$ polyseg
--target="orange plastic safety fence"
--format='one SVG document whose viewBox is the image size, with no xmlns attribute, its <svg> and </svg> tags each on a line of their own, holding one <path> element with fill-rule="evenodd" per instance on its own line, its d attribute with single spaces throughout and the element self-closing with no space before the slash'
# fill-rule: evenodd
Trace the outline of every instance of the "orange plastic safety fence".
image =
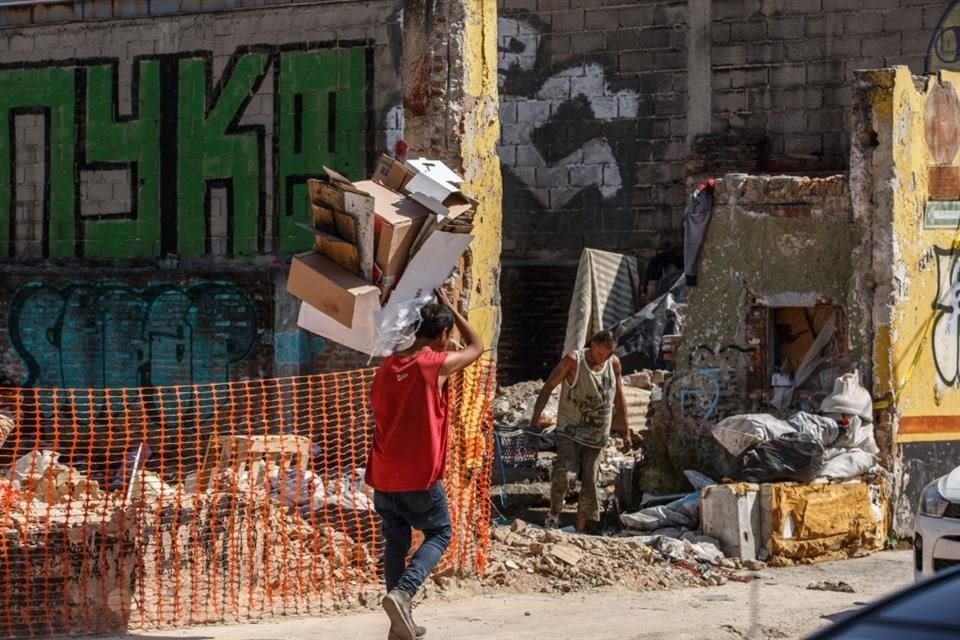
<svg viewBox="0 0 960 640">
<path fill-rule="evenodd" d="M 275 615 L 319 614 L 363 601 L 381 589 L 381 546 L 371 490 L 361 482 L 372 430 L 368 396 L 373 369 L 312 376 L 218 384 L 130 389 L 0 389 L 0 410 L 7 404 L 13 422 L 0 415 L 0 502 L 0 636 L 51 635 L 260 620 Z M 490 408 L 495 377 L 492 363 L 479 363 L 451 380 L 450 452 L 446 482 L 454 528 L 453 541 L 438 571 L 483 572 L 489 541 L 489 484 L 492 453 Z"/>
</svg>

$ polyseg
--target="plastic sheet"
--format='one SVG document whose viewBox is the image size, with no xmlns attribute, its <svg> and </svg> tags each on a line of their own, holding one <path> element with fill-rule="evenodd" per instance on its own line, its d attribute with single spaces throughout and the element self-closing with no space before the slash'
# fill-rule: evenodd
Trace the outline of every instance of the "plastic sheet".
<svg viewBox="0 0 960 640">
<path fill-rule="evenodd" d="M 799 412 L 787 418 L 786 422 L 798 433 L 805 433 L 815 437 L 820 440 L 824 447 L 828 447 L 836 441 L 840 435 L 840 427 L 836 421 L 827 417 L 805 412 Z"/>
<path fill-rule="evenodd" d="M 420 310 L 424 305 L 434 300 L 432 293 L 415 298 L 391 304 L 375 313 L 376 335 L 372 356 L 377 357 L 385 357 L 397 351 L 401 351 L 412 346 L 421 319 Z"/>
<path fill-rule="evenodd" d="M 788 433 L 794 432 L 794 428 L 785 422 L 767 414 L 744 414 L 726 418 L 712 428 L 711 434 L 731 455 L 738 456 L 750 447 L 762 442 L 776 438 Z"/>
</svg>

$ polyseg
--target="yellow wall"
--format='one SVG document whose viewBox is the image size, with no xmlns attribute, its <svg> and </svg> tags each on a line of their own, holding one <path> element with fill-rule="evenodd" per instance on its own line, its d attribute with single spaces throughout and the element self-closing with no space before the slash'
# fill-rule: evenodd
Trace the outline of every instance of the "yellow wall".
<svg viewBox="0 0 960 640">
<path fill-rule="evenodd" d="M 896 72 L 893 95 L 892 123 L 894 175 L 893 198 L 894 289 L 895 305 L 891 326 L 878 328 L 878 349 L 883 350 L 883 341 L 888 330 L 892 356 L 890 388 L 898 390 L 896 409 L 899 415 L 898 442 L 960 439 L 960 371 L 957 360 L 958 336 L 956 332 L 960 285 L 956 280 L 956 263 L 960 245 L 956 245 L 957 226 L 935 228 L 926 218 L 930 203 L 936 208 L 960 207 L 960 191 L 954 203 L 936 202 L 930 199 L 931 175 L 936 165 L 960 167 L 960 111 L 950 105 L 960 105 L 960 74 L 946 71 L 930 79 L 918 89 L 907 68 L 899 67 Z"/>
<path fill-rule="evenodd" d="M 466 15 L 463 53 L 464 57 L 465 91 L 461 148 L 466 183 L 465 191 L 480 202 L 475 220 L 475 238 L 472 244 L 472 283 L 470 321 L 483 337 L 489 349 L 499 333 L 500 316 L 498 286 L 502 224 L 502 185 L 500 165 L 495 146 L 500 135 L 497 79 L 497 26 L 496 3 L 489 0 L 464 0 Z"/>
</svg>

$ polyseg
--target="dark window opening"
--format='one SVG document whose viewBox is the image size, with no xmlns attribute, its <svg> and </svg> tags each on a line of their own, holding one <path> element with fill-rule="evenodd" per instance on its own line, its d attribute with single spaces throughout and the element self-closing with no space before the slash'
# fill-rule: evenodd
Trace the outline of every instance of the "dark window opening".
<svg viewBox="0 0 960 640">
<path fill-rule="evenodd" d="M 795 387 L 792 404 L 816 411 L 819 401 L 832 390 L 835 379 L 850 369 L 850 359 L 847 335 L 847 320 L 842 308 L 831 304 L 820 304 L 810 307 L 772 307 L 757 305 L 751 307 L 748 316 L 747 338 L 756 348 L 751 377 L 749 382 L 751 395 L 768 402 L 773 395 L 775 386 L 791 381 Z"/>
</svg>

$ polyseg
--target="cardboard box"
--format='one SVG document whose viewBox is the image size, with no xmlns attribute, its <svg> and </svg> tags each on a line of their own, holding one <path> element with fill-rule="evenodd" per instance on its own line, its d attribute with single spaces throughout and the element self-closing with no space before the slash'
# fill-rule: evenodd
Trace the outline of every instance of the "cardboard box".
<svg viewBox="0 0 960 640">
<path fill-rule="evenodd" d="M 394 286 L 410 259 L 410 252 L 414 240 L 426 221 L 431 215 L 430 211 L 400 194 L 372 181 L 363 181 L 354 183 L 374 197 L 376 218 L 375 226 L 375 264 L 380 276 L 373 281 L 382 288 L 390 288 Z"/>
<path fill-rule="evenodd" d="M 379 306 L 380 291 L 357 275 L 352 274 L 319 253 L 312 251 L 294 256 L 288 277 L 287 288 L 288 292 L 347 328 L 353 327 L 359 300 L 373 300 Z"/>
<path fill-rule="evenodd" d="M 375 353 L 378 314 L 383 308 L 376 288 L 368 285 L 365 290 L 359 287 L 343 292 L 350 294 L 353 315 L 349 323 L 343 322 L 341 316 L 335 317 L 326 310 L 303 298 L 298 319 L 298 326 L 330 340 L 369 355 L 383 355 Z M 430 235 L 422 250 L 412 257 L 397 285 L 386 307 L 416 298 L 439 287 L 450 274 L 472 239 L 470 235 L 439 232 Z M 341 309 L 346 308 L 346 301 L 342 295 L 338 297 Z M 320 283 L 331 295 L 329 283 Z M 333 269 L 343 272 L 338 266 L 326 261 Z M 318 280 L 318 276 L 308 276 L 314 281 Z"/>
<path fill-rule="evenodd" d="M 439 222 L 449 217 L 454 218 L 476 209 L 477 202 L 463 194 L 460 189 L 463 179 L 441 162 L 422 158 L 407 162 L 406 166 L 416 173 L 404 186 L 409 193 L 411 198 L 437 214 Z"/>
<path fill-rule="evenodd" d="M 381 155 L 376 166 L 372 177 L 372 181 L 385 186 L 392 190 L 400 193 L 406 195 L 406 186 L 416 173 L 398 160 L 386 155 Z"/>
</svg>

